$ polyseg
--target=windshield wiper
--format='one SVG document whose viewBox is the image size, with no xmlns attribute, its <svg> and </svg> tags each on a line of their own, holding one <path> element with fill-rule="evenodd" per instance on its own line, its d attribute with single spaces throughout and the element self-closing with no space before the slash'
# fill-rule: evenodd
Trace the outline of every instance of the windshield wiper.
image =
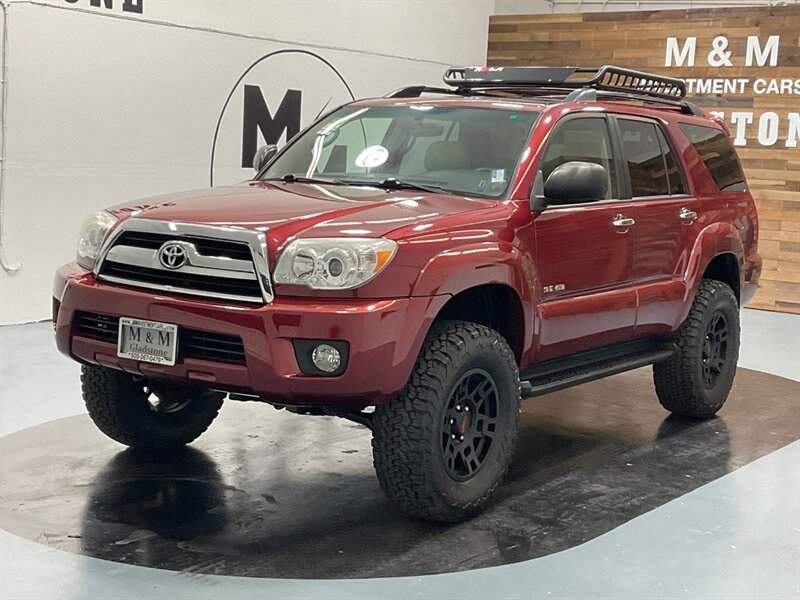
<svg viewBox="0 0 800 600">
<path fill-rule="evenodd" d="M 432 186 L 419 184 L 397 179 L 392 177 L 379 182 L 353 181 L 344 182 L 350 185 L 365 185 L 390 190 L 401 190 L 401 189 L 422 191 L 432 193 L 438 193 L 453 194 L 453 192 L 439 186 Z"/>
<path fill-rule="evenodd" d="M 303 176 L 298 176 L 290 173 L 278 178 L 267 178 L 262 180 L 267 181 L 282 181 L 286 183 L 305 183 L 344 186 L 362 186 L 375 187 L 390 190 L 416 190 L 431 193 L 443 193 L 452 195 L 454 193 L 441 187 L 418 184 L 393 178 L 388 178 L 380 182 L 376 181 L 349 180 L 312 178 Z"/>
<path fill-rule="evenodd" d="M 262 180 L 267 181 L 282 181 L 286 183 L 308 183 L 315 184 L 338 185 L 345 185 L 345 183 L 339 180 L 333 179 L 323 179 L 298 176 L 290 173 L 278 178 L 267 178 Z"/>
</svg>

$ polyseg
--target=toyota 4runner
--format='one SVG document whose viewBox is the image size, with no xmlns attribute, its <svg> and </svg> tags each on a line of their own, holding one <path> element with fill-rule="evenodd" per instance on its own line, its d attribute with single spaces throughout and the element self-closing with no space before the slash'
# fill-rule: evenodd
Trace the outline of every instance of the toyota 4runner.
<svg viewBox="0 0 800 600">
<path fill-rule="evenodd" d="M 408 87 L 381 98 L 353 102 L 324 115 L 280 149 L 267 145 L 255 155 L 256 177 L 239 185 L 171 195 L 114 207 L 89 217 L 81 232 L 76 261 L 57 270 L 52 309 L 58 349 L 82 364 L 82 389 L 89 415 L 102 432 L 122 444 L 154 450 L 170 450 L 197 439 L 216 417 L 224 399 L 259 401 L 300 414 L 341 416 L 372 429 L 374 464 L 381 487 L 405 512 L 447 522 L 472 516 L 486 505 L 505 473 L 517 435 L 521 399 L 652 364 L 656 394 L 665 410 L 689 418 L 709 418 L 723 406 L 735 375 L 739 345 L 739 308 L 754 295 L 760 272 L 756 209 L 724 123 L 687 102 L 681 80 L 608 66 L 601 68 L 455 68 L 447 70 L 444 88 Z"/>
</svg>

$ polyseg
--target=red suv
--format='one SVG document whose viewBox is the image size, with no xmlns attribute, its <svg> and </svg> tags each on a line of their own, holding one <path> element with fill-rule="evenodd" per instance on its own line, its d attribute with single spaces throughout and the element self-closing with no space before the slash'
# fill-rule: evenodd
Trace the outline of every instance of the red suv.
<svg viewBox="0 0 800 600">
<path fill-rule="evenodd" d="M 739 344 L 739 308 L 755 293 L 760 271 L 756 209 L 724 123 L 685 101 L 683 81 L 616 68 L 486 68 L 448 69 L 445 88 L 410 87 L 381 98 L 352 102 L 320 118 L 280 150 L 267 146 L 255 154 L 256 177 L 239 185 L 168 195 L 98 213 L 84 223 L 76 261 L 59 269 L 55 278 L 54 317 L 58 349 L 82 364 L 83 393 L 90 417 L 107 436 L 130 446 L 165 450 L 194 441 L 215 419 L 223 399 L 259 401 L 300 414 L 340 416 L 368 426 L 373 432 L 374 465 L 382 488 L 409 514 L 448 522 L 473 515 L 486 505 L 506 470 L 517 434 L 521 399 L 652 364 L 656 394 L 666 410 L 690 418 L 709 418 L 723 406 L 735 375 Z"/>
</svg>

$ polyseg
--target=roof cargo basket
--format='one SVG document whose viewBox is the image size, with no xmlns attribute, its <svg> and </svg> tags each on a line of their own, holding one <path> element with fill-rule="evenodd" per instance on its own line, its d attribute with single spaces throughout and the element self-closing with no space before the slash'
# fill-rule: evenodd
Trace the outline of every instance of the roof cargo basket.
<svg viewBox="0 0 800 600">
<path fill-rule="evenodd" d="M 570 90 L 593 89 L 597 91 L 631 94 L 666 100 L 680 101 L 686 96 L 686 84 L 679 79 L 609 65 L 598 68 L 573 67 L 454 67 L 447 70 L 443 78 L 445 83 L 463 91 L 486 88 L 527 91 L 533 95 L 537 90 L 551 92 L 558 90 Z"/>
<path fill-rule="evenodd" d="M 445 72 L 443 80 L 451 88 L 440 88 L 416 85 L 400 89 L 386 96 L 392 98 L 409 98 L 418 97 L 425 93 L 459 95 L 468 96 L 473 95 L 512 97 L 537 97 L 541 101 L 595 102 L 599 99 L 633 101 L 675 107 L 688 114 L 703 117 L 704 113 L 697 105 L 685 100 L 686 88 L 684 80 L 608 65 L 599 68 L 579 67 L 451 67 Z"/>
</svg>

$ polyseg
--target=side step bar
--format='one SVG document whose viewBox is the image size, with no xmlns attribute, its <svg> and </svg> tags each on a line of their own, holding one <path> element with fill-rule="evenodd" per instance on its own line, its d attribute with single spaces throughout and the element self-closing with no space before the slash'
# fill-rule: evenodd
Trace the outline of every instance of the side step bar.
<svg viewBox="0 0 800 600">
<path fill-rule="evenodd" d="M 591 351 L 579 356 L 551 361 L 530 367 L 521 374 L 522 384 L 522 397 L 527 398 L 540 396 L 574 386 L 668 360 L 672 356 L 674 351 L 671 345 L 661 344 L 655 347 L 649 345 L 646 349 L 636 348 L 634 352 L 621 354 L 618 348 L 608 348 L 605 357 L 601 358 L 603 351 Z M 561 368 L 557 368 L 557 363 L 561 363 Z"/>
</svg>

